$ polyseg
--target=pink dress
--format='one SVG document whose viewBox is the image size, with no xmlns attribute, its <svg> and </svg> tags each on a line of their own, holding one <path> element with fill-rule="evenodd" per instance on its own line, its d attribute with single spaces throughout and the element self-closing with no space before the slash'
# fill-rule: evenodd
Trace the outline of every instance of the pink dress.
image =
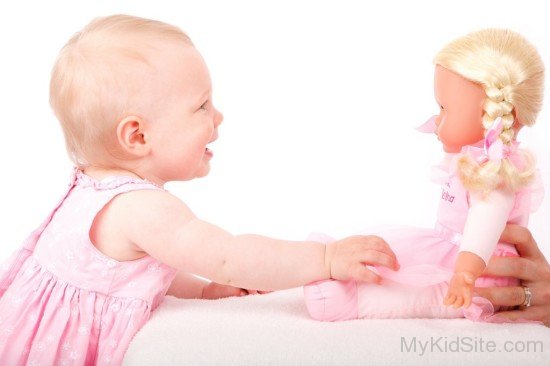
<svg viewBox="0 0 550 366">
<path fill-rule="evenodd" d="M 408 227 L 395 227 L 382 230 L 370 229 L 363 234 L 377 235 L 384 238 L 396 255 L 401 268 L 397 272 L 381 266 L 371 266 L 383 279 L 383 285 L 351 281 L 345 282 L 332 280 L 315 282 L 304 287 L 306 305 L 311 316 L 315 319 L 323 321 L 336 321 L 360 318 L 456 318 L 465 317 L 474 321 L 497 322 L 507 321 L 492 315 L 498 310 L 487 299 L 474 294 L 470 307 L 456 309 L 443 305 L 443 299 L 447 292 L 448 284 L 453 273 L 461 238 L 469 208 L 469 195 L 456 173 L 456 156 L 442 165 L 434 167 L 432 180 L 442 185 L 442 192 L 435 227 L 431 229 Z M 537 177 L 533 183 L 516 194 L 513 208 L 507 222 L 523 225 L 527 224 L 529 213 L 537 209 L 541 202 L 544 192 L 540 178 Z M 476 281 L 475 287 L 510 286 L 520 285 L 516 278 L 480 276 Z M 519 256 L 514 246 L 505 243 L 498 243 L 492 256 Z M 315 234 L 308 239 L 329 242 L 333 239 L 319 234 Z M 474 146 L 469 149 L 478 152 Z"/>
<path fill-rule="evenodd" d="M 29 236 L 23 244 L 0 269 L 0 365 L 117 365 L 122 363 L 123 357 L 132 338 L 147 321 L 154 310 L 161 303 L 177 271 L 147 255 L 140 259 L 119 262 L 101 253 L 89 240 L 89 231 L 97 213 L 116 195 L 134 190 L 151 189 L 161 189 L 147 181 L 125 176 L 109 177 L 101 181 L 95 180 L 75 168 L 68 190 L 59 203 L 42 225 Z"/>
</svg>

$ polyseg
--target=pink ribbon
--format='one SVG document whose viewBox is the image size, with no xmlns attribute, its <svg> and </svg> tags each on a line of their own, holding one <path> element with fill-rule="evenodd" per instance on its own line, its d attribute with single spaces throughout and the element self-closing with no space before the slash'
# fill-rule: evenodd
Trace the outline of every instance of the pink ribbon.
<svg viewBox="0 0 550 366">
<path fill-rule="evenodd" d="M 504 158 L 509 158 L 516 165 L 520 161 L 517 150 L 519 144 L 515 141 L 511 142 L 510 146 L 506 146 L 499 137 L 503 130 L 503 122 L 501 117 L 498 117 L 493 123 L 491 127 L 488 131 L 484 140 L 484 156 L 479 158 L 478 159 L 478 163 L 483 163 L 487 161 L 499 162 Z"/>
<path fill-rule="evenodd" d="M 498 117 L 493 123 L 491 127 L 488 131 L 484 140 L 484 150 L 487 160 L 496 162 L 501 161 L 505 153 L 504 149 L 504 145 L 499 136 L 503 130 L 503 123 L 501 117 Z M 508 156 L 509 154 L 509 148 L 508 150 Z"/>
<path fill-rule="evenodd" d="M 480 165 L 488 161 L 500 162 L 504 159 L 508 159 L 519 169 L 521 169 L 523 165 L 523 160 L 518 150 L 519 143 L 515 141 L 512 141 L 509 146 L 504 144 L 499 137 L 503 130 L 503 125 L 502 118 L 498 117 L 493 123 L 491 127 L 488 131 L 484 140 L 484 146 L 483 150 L 479 148 L 471 146 L 465 146 L 462 151 L 473 157 Z"/>
</svg>

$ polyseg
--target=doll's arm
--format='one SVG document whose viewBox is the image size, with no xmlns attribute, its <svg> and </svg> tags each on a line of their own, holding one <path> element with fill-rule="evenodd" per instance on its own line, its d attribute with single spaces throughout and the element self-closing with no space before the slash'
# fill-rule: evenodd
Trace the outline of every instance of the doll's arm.
<svg viewBox="0 0 550 366">
<path fill-rule="evenodd" d="M 469 306 L 475 281 L 483 272 L 498 242 L 514 204 L 515 196 L 511 191 L 501 190 L 495 190 L 483 199 L 477 195 L 470 195 L 470 206 L 459 251 L 455 265 L 455 273 L 451 279 L 448 292 L 444 301 L 444 305 L 452 305 L 456 307 Z"/>
<path fill-rule="evenodd" d="M 470 199 L 470 207 L 464 229 L 460 245 L 459 254 L 455 269 L 457 271 L 469 271 L 476 275 L 476 279 L 482 273 L 496 247 L 498 241 L 507 222 L 510 213 L 514 205 L 515 197 L 514 193 L 508 190 L 495 190 L 483 198 L 478 195 L 471 194 Z M 470 260 L 475 256 L 475 260 Z"/>
</svg>

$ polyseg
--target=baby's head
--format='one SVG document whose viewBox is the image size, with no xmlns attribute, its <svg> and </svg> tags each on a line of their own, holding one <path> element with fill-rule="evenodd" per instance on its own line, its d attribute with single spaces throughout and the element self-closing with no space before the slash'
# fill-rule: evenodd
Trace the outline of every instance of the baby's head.
<svg viewBox="0 0 550 366">
<path fill-rule="evenodd" d="M 217 128 L 223 117 L 212 105 L 212 87 L 207 67 L 188 36 L 177 27 L 157 21 L 124 15 L 114 15 L 94 20 L 71 38 L 61 51 L 53 69 L 50 87 L 50 104 L 63 129 L 68 152 L 73 162 L 81 168 L 91 166 L 132 171 L 139 175 L 162 184 L 167 181 L 190 179 L 208 174 L 211 153 L 205 145 L 217 138 Z"/>
</svg>

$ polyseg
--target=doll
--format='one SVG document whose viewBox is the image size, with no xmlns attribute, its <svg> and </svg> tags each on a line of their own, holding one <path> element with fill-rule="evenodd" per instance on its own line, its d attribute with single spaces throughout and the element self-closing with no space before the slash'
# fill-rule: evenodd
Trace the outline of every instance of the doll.
<svg viewBox="0 0 550 366">
<path fill-rule="evenodd" d="M 403 228 L 371 233 L 383 237 L 396 254 L 400 268 L 395 271 L 379 266 L 370 267 L 381 277 L 381 285 L 351 281 L 320 281 L 304 286 L 306 305 L 311 316 L 316 320 L 333 321 L 361 318 L 455 318 L 464 317 L 476 321 L 499 322 L 507 321 L 493 314 L 500 309 L 475 293 L 474 287 L 519 286 L 518 279 L 481 276 L 491 256 L 519 256 L 513 245 L 497 242 L 507 222 L 527 225 L 529 213 L 535 211 L 542 199 L 543 189 L 531 154 L 518 146 L 516 136 L 521 127 L 534 125 L 543 97 L 544 66 L 536 49 L 522 36 L 509 30 L 485 29 L 459 38 L 444 47 L 435 58 L 434 91 L 440 112 L 419 128 L 423 132 L 435 133 L 442 144 L 445 155 L 444 161 L 433 169 L 432 180 L 443 185 L 435 229 Z"/>
</svg>

